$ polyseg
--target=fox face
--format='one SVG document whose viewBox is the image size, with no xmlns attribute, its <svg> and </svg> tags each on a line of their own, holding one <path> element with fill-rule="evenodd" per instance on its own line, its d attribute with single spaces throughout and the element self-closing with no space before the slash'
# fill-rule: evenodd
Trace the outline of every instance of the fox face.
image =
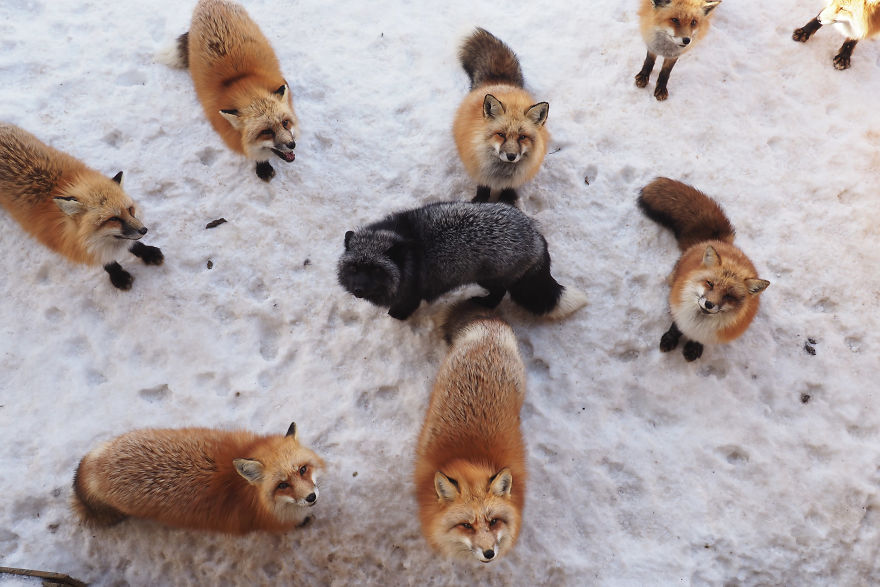
<svg viewBox="0 0 880 587">
<path fill-rule="evenodd" d="M 483 115 L 487 123 L 488 143 L 499 160 L 506 164 L 516 164 L 522 159 L 528 156 L 535 147 L 539 130 L 546 122 L 549 111 L 549 104 L 545 102 L 534 104 L 521 113 L 508 108 L 492 94 L 486 94 L 483 105 Z"/>
<path fill-rule="evenodd" d="M 449 477 L 438 471 L 435 475 L 435 489 L 441 511 L 434 519 L 430 529 L 429 539 L 443 552 L 449 556 L 472 558 L 484 563 L 488 563 L 504 555 L 512 546 L 518 533 L 521 515 L 510 499 L 513 480 L 510 469 L 505 468 L 492 476 L 481 480 Z"/>
<path fill-rule="evenodd" d="M 317 484 L 318 473 L 324 468 L 323 460 L 312 451 L 298 443 L 296 425 L 292 423 L 285 437 L 276 441 L 281 445 L 272 444 L 261 452 L 267 453 L 263 458 L 237 458 L 233 462 L 238 473 L 250 483 L 258 488 L 260 498 L 269 511 L 273 512 L 281 522 L 302 517 L 299 508 L 315 506 L 319 494 Z"/>
<path fill-rule="evenodd" d="M 77 233 L 89 253 L 93 255 L 102 263 L 112 262 L 120 252 L 130 245 L 129 241 L 139 240 L 148 230 L 137 217 L 136 205 L 122 189 L 122 171 L 111 180 L 99 175 L 84 177 L 64 192 L 65 196 L 54 197 L 54 201 L 57 206 L 76 227 Z"/>
<path fill-rule="evenodd" d="M 866 37 L 864 10 L 865 0 L 836 0 L 829 3 L 820 13 L 818 17 L 819 21 L 823 25 L 833 24 L 838 31 L 848 38 L 859 39 Z"/>
<path fill-rule="evenodd" d="M 340 259 L 337 272 L 339 283 L 354 296 L 367 300 L 378 306 L 390 306 L 397 292 L 401 281 L 400 256 L 405 245 L 399 236 L 391 231 L 365 229 L 357 231 L 347 231 L 344 240 L 345 251 Z"/>
<path fill-rule="evenodd" d="M 652 27 L 653 39 L 649 44 L 656 52 L 665 56 L 676 57 L 688 49 L 690 44 L 698 38 L 704 32 L 707 16 L 721 1 L 687 0 L 652 0 L 654 8 L 653 13 Z"/>
<path fill-rule="evenodd" d="M 259 161 L 268 160 L 273 153 L 289 163 L 295 159 L 296 136 L 298 132 L 298 122 L 290 103 L 288 85 L 285 83 L 267 97 L 256 99 L 244 108 L 227 110 L 221 110 L 220 113 L 235 129 L 241 133 L 243 150 L 248 158 Z"/>
</svg>

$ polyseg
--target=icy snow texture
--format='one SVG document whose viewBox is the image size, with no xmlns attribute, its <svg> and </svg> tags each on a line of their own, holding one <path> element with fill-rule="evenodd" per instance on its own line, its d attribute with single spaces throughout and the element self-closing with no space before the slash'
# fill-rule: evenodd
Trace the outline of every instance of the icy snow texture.
<svg viewBox="0 0 880 587">
<path fill-rule="evenodd" d="M 187 73 L 155 63 L 154 54 L 187 28 L 194 1 L 63 2 L 7 0 L 0 5 L 0 116 L 109 175 L 125 169 L 127 191 L 138 201 L 150 231 L 144 242 L 163 248 L 166 265 L 148 268 L 132 257 L 119 260 L 136 278 L 131 292 L 116 291 L 100 268 L 73 266 L 26 236 L 6 214 L 0 214 L 0 447 L 0 565 L 54 570 L 101 585 L 406 584 L 479 582 L 522 585 L 647 584 L 876 584 L 880 579 L 880 420 L 877 413 L 880 366 L 880 188 L 880 41 L 859 43 L 849 72 L 835 71 L 831 61 L 843 39 L 828 27 L 802 46 L 790 34 L 819 12 L 819 2 L 737 0 L 719 6 L 709 36 L 680 60 L 671 76 L 667 103 L 655 99 L 632 83 L 644 57 L 633 1 L 598 0 L 582 7 L 550 0 L 499 5 L 462 0 L 442 2 L 252 1 L 245 4 L 279 54 L 302 126 L 295 163 L 272 162 L 279 174 L 266 186 L 243 158 L 225 149 L 201 112 Z M 484 566 L 438 560 L 420 535 L 411 478 L 415 442 L 444 345 L 434 325 L 442 304 L 424 307 L 403 324 L 338 287 L 333 273 L 346 231 L 391 211 L 474 194 L 451 140 L 451 118 L 469 84 L 456 59 L 457 45 L 474 25 L 485 26 L 516 49 L 535 99 L 549 101 L 552 144 L 542 170 L 521 192 L 522 208 L 543 226 L 559 281 L 583 288 L 592 303 L 569 320 L 554 324 L 533 318 L 506 301 L 500 307 L 515 329 L 528 370 L 528 397 L 522 414 L 531 476 L 521 540 L 508 558 Z M 135 427 L 205 425 L 283 434 L 291 420 L 328 462 L 313 526 L 286 534 L 228 538 L 131 521 L 106 531 L 84 531 L 67 509 L 77 459 L 99 442 Z M 694 364 L 656 348 L 669 323 L 665 279 L 678 255 L 671 235 L 639 214 L 634 202 L 639 188 L 658 174 L 685 180 L 720 200 L 738 231 L 738 242 L 770 284 L 755 322 L 740 340 L 711 348 Z M 204 224 L 221 216 L 230 222 L 208 231 Z"/>
</svg>

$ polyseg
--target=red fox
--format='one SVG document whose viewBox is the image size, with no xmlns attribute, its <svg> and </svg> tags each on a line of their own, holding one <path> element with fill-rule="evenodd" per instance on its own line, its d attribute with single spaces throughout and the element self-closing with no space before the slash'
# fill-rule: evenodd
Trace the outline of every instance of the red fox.
<svg viewBox="0 0 880 587">
<path fill-rule="evenodd" d="M 231 149 L 256 162 L 256 175 L 263 180 L 269 182 L 276 173 L 268 160 L 274 154 L 286 162 L 294 161 L 298 122 L 294 110 L 289 86 L 282 74 L 278 60 L 268 41 L 240 4 L 226 0 L 200 0 L 194 11 L 190 30 L 179 37 L 176 58 L 170 64 L 181 67 L 189 67 L 197 95 L 211 124 Z"/>
<path fill-rule="evenodd" d="M 256 530 L 284 531 L 308 522 L 307 509 L 317 503 L 318 491 L 316 480 L 325 463 L 314 452 L 298 443 L 296 423 L 291 423 L 286 435 L 261 436 L 245 431 L 227 431 L 203 428 L 133 430 L 101 445 L 82 458 L 74 478 L 72 506 L 84 522 L 94 526 L 110 526 L 130 517 L 150 519 L 175 527 L 241 534 Z"/>
<path fill-rule="evenodd" d="M 743 334 L 755 316 L 759 305 L 759 294 L 769 286 L 769 281 L 758 278 L 754 266 L 740 249 L 732 244 L 735 232 L 720 206 L 713 200 L 691 186 L 666 178 L 657 178 L 642 189 L 637 203 L 649 218 L 673 231 L 682 252 L 670 278 L 669 303 L 674 322 L 661 339 L 660 351 L 673 351 L 683 333 L 689 340 L 682 351 L 688 362 L 701 357 L 704 343 L 723 343 L 731 341 Z"/>
<path fill-rule="evenodd" d="M 461 103 L 454 120 L 453 133 L 459 155 L 469 175 L 479 183 L 474 201 L 488 202 L 492 190 L 501 190 L 499 199 L 512 204 L 517 198 L 515 189 L 536 176 L 546 154 L 549 134 L 545 127 L 549 109 L 548 102 L 537 102 L 523 89 L 524 81 L 518 59 L 510 48 L 486 30 L 478 28 L 460 48 L 459 58 L 471 81 L 471 91 Z"/>
<path fill-rule="evenodd" d="M 519 535 L 525 496 L 525 452 L 519 416 L 525 393 L 525 372 L 512 328 L 487 310 L 471 301 L 453 307 L 445 326 L 446 336 L 451 348 L 439 371 L 417 447 L 415 482 L 423 534 L 431 545 L 447 556 L 474 557 L 485 564 L 509 552 Z"/>
<path fill-rule="evenodd" d="M 800 42 L 806 42 L 821 26 L 831 24 L 847 38 L 833 60 L 834 67 L 840 71 L 849 68 L 851 64 L 851 56 L 855 47 L 859 40 L 870 38 L 880 34 L 880 0 L 829 0 L 820 14 L 802 27 L 795 30 L 793 34 L 793 40 Z"/>
<path fill-rule="evenodd" d="M 642 88 L 646 87 L 658 54 L 664 58 L 663 64 L 657 79 L 654 95 L 657 100 L 662 101 L 668 98 L 667 84 L 670 73 L 678 58 L 687 51 L 708 32 L 711 13 L 722 1 L 692 0 L 641 0 L 639 12 L 641 34 L 647 46 L 647 55 L 641 70 L 635 77 L 637 87 Z"/>
<path fill-rule="evenodd" d="M 148 230 L 136 216 L 136 205 L 122 189 L 122 171 L 111 179 L 88 167 L 77 159 L 45 144 L 29 133 L 11 124 L 0 122 L 0 203 L 25 230 L 46 246 L 75 262 L 95 265 L 102 264 L 114 286 L 124 290 L 130 289 L 134 278 L 115 261 L 126 248 L 148 265 L 161 265 L 165 257 L 159 248 L 145 245 L 138 241 Z"/>
</svg>

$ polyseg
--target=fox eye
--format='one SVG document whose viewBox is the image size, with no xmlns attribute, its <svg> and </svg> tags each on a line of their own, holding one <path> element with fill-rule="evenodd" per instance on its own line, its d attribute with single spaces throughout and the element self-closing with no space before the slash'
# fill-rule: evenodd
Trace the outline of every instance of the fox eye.
<svg viewBox="0 0 880 587">
<path fill-rule="evenodd" d="M 497 518 L 493 518 L 489 523 L 490 528 L 496 526 L 500 520 Z"/>
<path fill-rule="evenodd" d="M 129 214 L 133 216 L 135 215 L 135 211 L 133 206 L 131 207 L 129 207 L 128 210 Z"/>
<path fill-rule="evenodd" d="M 678 18 L 674 17 L 671 20 L 672 23 L 676 25 L 680 25 L 680 21 Z"/>
<path fill-rule="evenodd" d="M 290 486 L 289 482 L 283 481 L 279 483 L 278 484 L 276 488 L 278 490 L 288 489 Z"/>
<path fill-rule="evenodd" d="M 287 119 L 286 119 L 282 121 L 282 127 L 285 129 L 289 129 L 291 125 L 291 121 Z"/>
<path fill-rule="evenodd" d="M 505 134 L 501 132 L 497 132 L 496 135 L 497 136 L 503 139 L 506 139 L 506 135 Z"/>
<path fill-rule="evenodd" d="M 714 288 L 714 283 L 711 281 L 707 280 L 705 283 L 706 287 L 711 290 Z"/>
<path fill-rule="evenodd" d="M 271 138 L 275 136 L 274 130 L 270 129 L 263 129 L 259 134 L 259 136 L 264 137 Z"/>
<path fill-rule="evenodd" d="M 108 219 L 107 222 L 114 221 L 122 223 L 123 222 L 121 218 L 117 216 L 115 216 Z"/>
<path fill-rule="evenodd" d="M 694 27 L 697 25 L 697 22 L 694 18 L 691 22 L 691 26 Z"/>
<path fill-rule="evenodd" d="M 520 134 L 518 138 L 519 141 L 523 141 L 528 139 L 528 136 L 524 134 Z"/>
<path fill-rule="evenodd" d="M 299 468 L 299 473 L 302 477 L 303 476 L 308 472 L 308 466 L 306 465 L 304 465 Z"/>
<path fill-rule="evenodd" d="M 465 529 L 469 530 L 473 530 L 473 526 L 469 523 L 465 522 L 460 524 L 459 525 Z"/>
</svg>

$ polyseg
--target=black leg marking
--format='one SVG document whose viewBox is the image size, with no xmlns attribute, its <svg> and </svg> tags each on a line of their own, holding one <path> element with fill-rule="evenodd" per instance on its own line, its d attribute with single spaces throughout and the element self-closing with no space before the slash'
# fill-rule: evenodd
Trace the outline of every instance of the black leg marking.
<svg viewBox="0 0 880 587">
<path fill-rule="evenodd" d="M 164 256 L 161 250 L 157 247 L 145 245 L 138 241 L 137 241 L 130 247 L 130 252 L 141 259 L 146 265 L 161 265 L 164 260 Z"/>
<path fill-rule="evenodd" d="M 668 352 L 676 348 L 682 335 L 681 331 L 677 327 L 674 321 L 668 330 L 661 338 L 659 347 L 662 352 Z"/>
<path fill-rule="evenodd" d="M 309 515 L 304 518 L 302 522 L 295 527 L 299 528 L 303 528 L 309 525 L 314 520 L 314 516 L 310 515 Z"/>
<path fill-rule="evenodd" d="M 851 63 L 851 56 L 858 40 L 851 39 L 847 39 L 840 48 L 839 52 L 835 57 L 833 61 L 835 69 L 844 70 L 849 68 Z"/>
<path fill-rule="evenodd" d="M 502 190 L 499 196 L 498 202 L 510 205 L 515 206 L 518 199 L 518 195 L 516 191 L 512 188 L 507 188 Z"/>
<path fill-rule="evenodd" d="M 478 186 L 477 191 L 475 197 L 470 201 L 477 203 L 485 203 L 489 201 L 490 195 L 490 188 L 486 186 Z"/>
<path fill-rule="evenodd" d="M 488 308 L 495 308 L 502 300 L 507 291 L 506 287 L 488 282 L 478 282 L 478 285 L 488 290 L 488 295 L 480 297 L 475 297 L 471 298 L 471 301 Z"/>
<path fill-rule="evenodd" d="M 133 277 L 120 266 L 118 262 L 112 262 L 104 266 L 105 271 L 108 273 L 112 284 L 117 288 L 123 290 L 128 290 L 131 288 L 133 281 Z"/>
<path fill-rule="evenodd" d="M 684 345 L 683 350 L 683 355 L 687 362 L 691 362 L 701 357 L 703 350 L 703 346 L 701 343 L 691 340 Z"/>
<path fill-rule="evenodd" d="M 256 173 L 259 178 L 264 181 L 268 182 L 274 177 L 275 173 L 274 169 L 268 161 L 262 161 L 256 163 Z"/>
<path fill-rule="evenodd" d="M 407 297 L 397 300 L 389 309 L 388 314 L 392 317 L 399 320 L 406 320 L 419 307 L 421 300 L 416 297 Z"/>
<path fill-rule="evenodd" d="M 818 17 L 814 18 L 802 27 L 797 29 L 793 32 L 792 39 L 798 42 L 806 42 L 822 25 L 819 21 Z"/>
<path fill-rule="evenodd" d="M 648 50 L 647 55 L 641 70 L 635 77 L 635 82 L 637 87 L 642 88 L 646 87 L 651 73 L 655 64 L 656 56 L 649 51 Z"/>
<path fill-rule="evenodd" d="M 672 59 L 664 58 L 664 62 L 658 77 L 654 95 L 657 100 L 660 101 L 666 100 L 668 96 L 667 83 L 671 72 L 678 58 Z"/>
</svg>

